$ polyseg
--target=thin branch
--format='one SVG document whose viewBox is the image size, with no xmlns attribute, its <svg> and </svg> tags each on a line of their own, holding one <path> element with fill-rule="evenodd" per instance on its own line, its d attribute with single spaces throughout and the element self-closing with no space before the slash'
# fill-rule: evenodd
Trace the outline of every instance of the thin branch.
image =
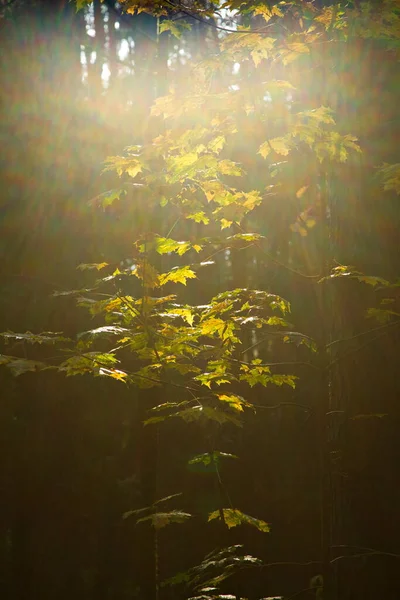
<svg viewBox="0 0 400 600">
<path fill-rule="evenodd" d="M 311 342 L 315 342 L 315 340 L 309 336 L 297 332 L 279 331 L 271 331 L 266 334 L 269 335 L 281 335 L 279 336 L 286 335 L 292 335 L 299 336 L 306 339 L 310 340 Z M 267 341 L 269 341 L 265 338 L 247 348 L 241 353 L 242 355 L 263 343 Z M 306 363 L 304 364 L 309 364 L 311 367 L 311 363 Z M 319 367 L 314 367 L 317 368 Z"/>
<path fill-rule="evenodd" d="M 329 547 L 333 548 L 350 549 L 354 549 L 364 551 L 364 554 L 354 555 L 347 555 L 334 558 L 331 562 L 333 562 L 341 558 L 350 558 L 359 556 L 372 555 L 378 555 L 387 556 L 400 559 L 400 554 L 383 551 L 373 548 L 359 546 L 342 544 L 344 545 L 333 545 Z"/>
<path fill-rule="evenodd" d="M 315 275 L 308 275 L 301 272 L 286 265 L 274 257 L 264 249 L 256 239 L 253 244 L 272 262 L 284 268 L 290 272 L 297 275 L 307 279 L 317 279 L 317 280 L 321 278 L 321 274 Z M 242 233 L 247 233 L 243 227 L 239 224 L 236 224 L 239 229 Z"/>
<path fill-rule="evenodd" d="M 396 558 L 400 558 L 400 555 L 395 555 L 379 552 L 366 552 L 362 553 L 347 555 L 343 555 L 336 557 L 330 561 L 330 565 L 340 560 L 345 559 L 364 558 L 364 557 L 381 555 L 382 556 L 393 556 Z"/>
<path fill-rule="evenodd" d="M 230 33 L 235 33 L 252 34 L 257 33 L 263 35 L 269 34 L 265 30 L 275 25 L 275 23 L 271 23 L 259 29 L 252 29 L 240 30 L 223 27 L 218 25 L 212 21 L 208 21 L 197 15 L 188 11 L 181 7 L 178 7 L 168 0 L 164 1 L 172 8 L 201 23 L 208 26 L 218 30 Z"/>
<path fill-rule="evenodd" d="M 168 239 L 171 234 L 176 225 L 178 224 L 181 218 L 180 215 L 173 224 L 167 234 L 166 236 Z"/>
<path fill-rule="evenodd" d="M 283 406 L 293 406 L 299 408 L 301 408 L 309 412 L 312 412 L 313 410 L 311 407 L 297 403 L 293 402 L 283 402 L 276 405 L 261 405 L 251 404 L 251 406 L 262 409 L 277 409 L 282 407 Z"/>
<path fill-rule="evenodd" d="M 260 566 L 261 569 L 266 568 L 278 566 L 300 566 L 319 565 L 323 565 L 322 561 L 318 561 L 296 562 L 288 562 L 282 561 L 280 562 L 268 563 L 261 565 Z"/>
<path fill-rule="evenodd" d="M 171 381 L 167 381 L 160 379 L 154 378 L 137 373 L 130 371 L 125 370 L 124 373 L 133 378 L 135 377 L 158 384 L 170 385 L 190 392 L 197 392 L 199 388 L 197 389 L 193 387 L 187 386 Z M 88 356 L 84 357 L 95 365 L 108 369 L 110 368 L 110 364 L 105 364 L 98 360 Z"/>
<path fill-rule="evenodd" d="M 307 588 L 306 588 L 297 592 L 286 599 L 287 600 L 292 600 L 292 599 L 301 595 L 307 592 L 311 591 L 315 592 L 316 588 L 317 587 L 309 587 Z"/>
<path fill-rule="evenodd" d="M 382 337 L 386 334 L 386 331 L 383 331 L 382 333 L 371 339 L 357 348 L 350 349 L 349 351 L 339 356 L 334 360 L 327 365 L 326 364 L 326 369 L 328 369 L 332 368 L 335 364 L 339 363 L 342 359 L 346 358 L 352 354 L 359 352 L 370 344 Z"/>
<path fill-rule="evenodd" d="M 291 366 L 300 365 L 313 367 L 319 369 L 311 363 L 307 362 L 296 361 L 280 362 L 274 362 L 262 363 L 255 365 L 251 363 L 245 361 L 241 361 L 227 356 L 227 360 L 244 365 L 251 367 L 252 366 L 262 367 L 281 366 Z"/>
<path fill-rule="evenodd" d="M 338 339 L 331 342 L 325 346 L 326 349 L 330 347 L 335 344 L 347 341 L 351 341 L 358 338 L 359 337 L 378 331 L 389 328 L 393 326 L 400 325 L 400 320 L 396 321 L 393 322 L 393 321 L 361 333 L 345 338 Z"/>
</svg>

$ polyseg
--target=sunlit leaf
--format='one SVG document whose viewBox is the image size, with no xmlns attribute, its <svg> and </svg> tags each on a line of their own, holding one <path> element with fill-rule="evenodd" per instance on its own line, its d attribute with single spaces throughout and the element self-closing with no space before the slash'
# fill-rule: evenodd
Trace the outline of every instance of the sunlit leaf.
<svg viewBox="0 0 400 600">
<path fill-rule="evenodd" d="M 218 162 L 218 169 L 220 173 L 224 175 L 239 176 L 243 175 L 243 171 L 239 164 L 227 159 Z"/>
<path fill-rule="evenodd" d="M 96 270 L 98 271 L 108 266 L 108 263 L 104 262 L 100 263 L 96 263 L 84 264 L 77 265 L 79 266 L 77 268 L 81 270 Z"/>
<path fill-rule="evenodd" d="M 238 525 L 247 524 L 252 526 L 256 528 L 262 532 L 269 532 L 270 528 L 268 524 L 264 521 L 250 516 L 243 513 L 239 509 L 223 508 L 222 510 L 224 521 L 229 529 Z M 215 519 L 221 519 L 221 511 L 217 510 L 209 514 L 208 521 L 211 521 Z"/>
<path fill-rule="evenodd" d="M 270 139 L 268 143 L 276 153 L 280 154 L 285 156 L 289 154 L 290 150 L 290 146 L 288 142 L 285 138 L 281 137 L 277 137 L 277 138 Z"/>
<path fill-rule="evenodd" d="M 252 9 L 254 16 L 261 15 L 267 23 L 274 16 L 281 17 L 285 16 L 281 9 L 277 6 L 270 6 L 267 2 L 262 4 L 258 4 Z"/>
<path fill-rule="evenodd" d="M 182 523 L 189 519 L 192 515 L 188 513 L 178 510 L 174 510 L 169 512 L 158 512 L 141 518 L 137 520 L 137 524 L 145 522 L 150 521 L 153 527 L 157 530 L 174 523 Z"/>
<path fill-rule="evenodd" d="M 197 455 L 188 461 L 188 464 L 192 465 L 195 464 L 202 464 L 208 466 L 216 462 L 219 462 L 220 459 L 227 458 L 235 458 L 233 459 L 239 458 L 233 454 L 216 451 L 213 451 L 213 452 Z"/>
<path fill-rule="evenodd" d="M 98 337 L 102 336 L 107 337 L 111 335 L 122 335 L 125 333 L 129 332 L 129 330 L 125 328 L 118 326 L 106 325 L 108 326 L 104 326 L 78 334 L 78 339 L 83 336 Z"/>
<path fill-rule="evenodd" d="M 197 223 L 203 223 L 206 225 L 210 222 L 210 218 L 208 217 L 204 211 L 196 211 L 198 212 L 187 214 L 185 217 L 194 221 Z"/>
<path fill-rule="evenodd" d="M 272 149 L 272 148 L 268 142 L 263 142 L 259 148 L 259 149 L 258 153 L 264 158 L 265 158 L 271 153 Z"/>
<path fill-rule="evenodd" d="M 63 336 L 56 332 L 45 332 L 38 334 L 34 334 L 30 332 L 20 333 L 16 333 L 9 331 L 6 332 L 0 333 L 0 335 L 6 342 L 11 340 L 18 341 L 22 341 L 27 342 L 33 344 L 47 344 L 52 345 L 69 341 L 71 341 Z"/>
<path fill-rule="evenodd" d="M 300 188 L 299 188 L 296 193 L 296 197 L 299 198 L 300 198 L 304 195 L 307 190 L 309 186 L 304 186 Z"/>
<path fill-rule="evenodd" d="M 166 31 L 170 31 L 173 36 L 179 39 L 182 35 L 185 30 L 191 30 L 191 25 L 185 21 L 179 20 L 180 21 L 174 20 L 176 21 L 168 20 L 161 20 L 159 27 L 159 32 L 160 34 Z"/>
<path fill-rule="evenodd" d="M 192 279 L 197 277 L 194 271 L 188 266 L 181 267 L 175 267 L 170 271 L 159 276 L 159 282 L 161 286 L 162 286 L 169 282 L 176 283 L 180 283 L 186 285 L 188 279 Z"/>
<path fill-rule="evenodd" d="M 238 412 L 243 412 L 244 407 L 250 407 L 251 405 L 245 401 L 243 397 L 233 394 L 229 394 L 225 393 L 223 394 L 217 394 L 218 399 L 222 402 L 227 404 L 230 408 Z"/>
<path fill-rule="evenodd" d="M 349 418 L 352 420 L 359 420 L 374 419 L 376 418 L 381 419 L 388 416 L 388 414 L 386 413 L 372 413 L 368 414 L 358 414 Z"/>
<path fill-rule="evenodd" d="M 128 376 L 125 372 L 120 370 L 114 369 L 110 369 L 101 367 L 99 370 L 99 375 L 110 377 L 116 380 L 120 381 L 125 382 Z"/>
</svg>

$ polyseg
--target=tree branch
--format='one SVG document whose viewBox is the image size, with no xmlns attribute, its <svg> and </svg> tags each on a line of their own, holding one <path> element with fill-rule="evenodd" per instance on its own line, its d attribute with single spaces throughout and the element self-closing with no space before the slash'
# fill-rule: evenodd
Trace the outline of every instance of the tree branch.
<svg viewBox="0 0 400 600">
<path fill-rule="evenodd" d="M 346 338 L 342 338 L 337 340 L 335 340 L 326 345 L 326 349 L 334 345 L 335 344 L 347 341 L 351 341 L 358 338 L 359 337 L 384 329 L 389 328 L 393 326 L 400 325 L 400 320 L 392 322 L 393 321 L 361 333 Z"/>
</svg>

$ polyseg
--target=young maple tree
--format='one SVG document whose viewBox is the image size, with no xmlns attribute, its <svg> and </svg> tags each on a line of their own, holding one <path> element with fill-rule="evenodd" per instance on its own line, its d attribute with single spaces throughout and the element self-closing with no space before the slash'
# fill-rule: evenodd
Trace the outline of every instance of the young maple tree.
<svg viewBox="0 0 400 600">
<path fill-rule="evenodd" d="M 89 287 L 62 293 L 77 296 L 77 302 L 102 324 L 79 334 L 76 344 L 58 334 L 5 333 L 2 337 L 43 344 L 64 344 L 69 356 L 58 365 L 5 355 L 1 360 L 17 374 L 29 370 L 55 368 L 66 375 L 93 374 L 142 388 L 174 389 L 175 401 L 157 402 L 150 408 L 145 427 L 171 419 L 241 428 L 246 411 L 256 411 L 250 390 L 255 386 L 297 386 L 291 362 L 273 359 L 276 346 L 281 343 L 305 347 L 320 368 L 327 385 L 334 349 L 324 326 L 318 335 L 293 331 L 290 304 L 267 282 L 253 289 L 251 276 L 239 275 L 237 284 L 204 299 L 203 289 L 215 262 L 243 252 L 297 273 L 296 248 L 280 252 L 279 235 L 301 241 L 311 238 L 316 249 L 301 274 L 320 287 L 321 317 L 330 309 L 327 289 L 337 277 L 345 277 L 388 290 L 381 306 L 369 314 L 391 324 L 400 314 L 387 306 L 392 287 L 384 278 L 366 276 L 352 268 L 337 263 L 329 238 L 332 227 L 332 189 L 343 181 L 349 164 L 356 169 L 362 149 L 347 117 L 337 120 L 332 91 L 339 85 L 334 65 L 338 57 L 330 48 L 350 44 L 353 37 L 380 38 L 399 44 L 399 2 L 384 1 L 382 10 L 374 13 L 368 3 L 325 6 L 299 1 L 273 3 L 227 1 L 217 8 L 213 3 L 189 2 L 183 5 L 167 1 L 154 2 L 127 0 L 119 3 L 128 14 L 147 12 L 159 17 L 159 33 L 181 37 L 197 20 L 219 33 L 212 40 L 213 52 L 192 63 L 184 81 L 176 77 L 167 95 L 157 98 L 151 110 L 143 143 L 129 147 L 125 152 L 107 159 L 106 168 L 122 180 L 117 187 L 99 196 L 94 203 L 100 211 L 123 201 L 131 206 L 131 253 L 115 262 L 104 260 L 78 268 L 97 274 Z M 264 520 L 250 516 L 233 505 L 222 505 L 208 514 L 208 521 L 219 519 L 229 528 L 245 523 L 267 533 L 270 527 Z M 191 518 L 189 513 L 179 510 L 161 512 L 156 502 L 142 517 L 133 510 L 125 515 L 151 521 L 156 528 Z M 216 465 L 233 455 L 223 447 L 206 448 L 190 460 L 192 464 Z M 399 164 L 384 164 L 381 170 L 385 190 L 400 191 Z M 272 209 L 282 213 L 282 231 L 275 232 L 268 221 Z M 220 11 L 232 11 L 238 24 L 234 28 L 224 26 Z M 322 428 L 328 405 L 321 401 Z M 79 0 L 78 9 L 89 3 Z"/>
</svg>

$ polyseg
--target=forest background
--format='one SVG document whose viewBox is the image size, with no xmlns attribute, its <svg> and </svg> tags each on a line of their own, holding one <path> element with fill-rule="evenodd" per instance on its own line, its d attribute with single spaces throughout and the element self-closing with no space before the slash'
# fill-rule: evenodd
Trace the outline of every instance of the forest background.
<svg viewBox="0 0 400 600">
<path fill-rule="evenodd" d="M 376 2 L 209 2 L 205 0 L 96 2 L 53 0 L 3 0 L 0 6 L 1 189 L 0 204 L 1 457 L 0 586 L 2 597 L 18 600 L 100 600 L 200 598 L 397 599 L 400 525 L 398 368 L 399 334 L 399 91 L 400 3 L 396 0 Z"/>
</svg>

